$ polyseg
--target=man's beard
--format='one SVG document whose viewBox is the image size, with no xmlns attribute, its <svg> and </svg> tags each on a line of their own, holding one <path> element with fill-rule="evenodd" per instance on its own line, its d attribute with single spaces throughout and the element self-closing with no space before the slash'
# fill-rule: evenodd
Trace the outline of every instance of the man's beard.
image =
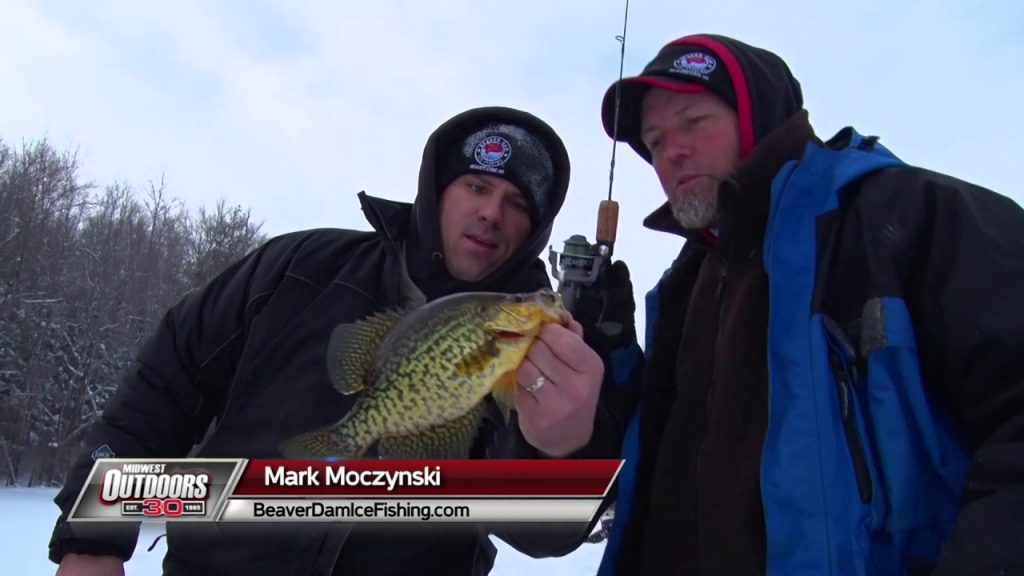
<svg viewBox="0 0 1024 576">
<path fill-rule="evenodd" d="M 715 227 L 717 219 L 718 181 L 705 181 L 684 195 L 669 195 L 669 200 L 673 215 L 683 228 L 689 230 L 697 230 Z"/>
</svg>

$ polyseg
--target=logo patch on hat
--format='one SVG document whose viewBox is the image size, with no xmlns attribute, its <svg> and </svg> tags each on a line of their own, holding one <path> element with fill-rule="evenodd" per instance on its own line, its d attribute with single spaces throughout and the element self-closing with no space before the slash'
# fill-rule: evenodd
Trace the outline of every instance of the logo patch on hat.
<svg viewBox="0 0 1024 576">
<path fill-rule="evenodd" d="M 674 61 L 672 71 L 687 74 L 701 76 L 705 78 L 717 68 L 717 62 L 715 58 L 709 54 L 702 52 L 691 52 L 681 56 Z"/>
<path fill-rule="evenodd" d="M 477 145 L 474 152 L 474 157 L 479 164 L 486 167 L 495 168 L 501 166 L 507 162 L 511 156 L 512 150 L 511 144 L 504 138 L 500 136 L 492 135 L 481 140 Z"/>
</svg>

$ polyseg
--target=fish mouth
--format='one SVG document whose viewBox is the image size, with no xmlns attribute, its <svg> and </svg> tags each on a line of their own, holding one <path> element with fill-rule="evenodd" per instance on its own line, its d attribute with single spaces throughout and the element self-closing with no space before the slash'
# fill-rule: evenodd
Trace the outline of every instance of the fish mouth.
<svg viewBox="0 0 1024 576">
<path fill-rule="evenodd" d="M 525 337 L 534 337 L 545 323 L 557 323 L 568 327 L 570 314 L 564 308 L 560 294 L 549 291 L 541 291 L 533 293 L 512 294 L 504 296 L 504 301 L 497 306 L 487 324 L 487 331 L 497 338 L 505 340 L 513 340 Z"/>
<path fill-rule="evenodd" d="M 562 297 L 560 293 L 550 290 L 545 289 L 534 293 L 532 296 L 533 301 L 539 305 L 544 316 L 550 321 L 556 321 L 564 326 L 568 326 L 570 316 L 569 312 L 565 309 Z"/>
<path fill-rule="evenodd" d="M 515 309 L 505 308 L 502 312 L 500 317 L 495 320 L 488 328 L 488 332 L 494 337 L 506 341 L 512 341 L 520 339 L 536 333 L 543 322 L 541 319 L 531 314 L 526 316 Z"/>
</svg>

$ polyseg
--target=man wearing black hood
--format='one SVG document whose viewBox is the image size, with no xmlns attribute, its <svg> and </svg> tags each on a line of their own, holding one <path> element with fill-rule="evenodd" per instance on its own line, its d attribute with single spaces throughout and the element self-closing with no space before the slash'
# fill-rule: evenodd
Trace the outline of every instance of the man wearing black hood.
<svg viewBox="0 0 1024 576">
<path fill-rule="evenodd" d="M 438 128 L 426 143 L 414 205 L 358 195 L 373 232 L 319 229 L 275 237 L 171 309 L 87 437 L 84 449 L 55 500 L 62 511 L 50 543 L 50 556 L 63 574 L 118 573 L 135 548 L 139 526 L 71 527 L 65 520 L 96 458 L 197 457 L 279 458 L 280 442 L 297 434 L 338 421 L 352 406 L 355 398 L 338 394 L 328 380 L 326 347 L 333 328 L 383 310 L 414 307 L 451 293 L 467 291 L 523 292 L 551 287 L 539 256 L 566 195 L 570 160 L 558 135 L 539 118 L 514 109 L 493 107 L 464 111 Z M 495 550 L 482 528 L 460 527 L 411 533 L 327 524 L 280 526 L 169 524 L 165 574 L 486 574 L 493 565 Z M 472 448 L 471 457 L 539 456 L 559 457 L 601 453 L 594 419 L 606 435 L 606 413 L 595 415 L 604 372 L 602 359 L 580 339 L 584 331 L 574 319 L 569 327 L 545 326 L 517 374 L 517 381 L 532 393 L 517 395 L 518 418 L 506 427 L 487 421 Z M 571 533 L 514 533 L 509 541 L 531 555 L 563 554 L 587 534 L 581 525 Z M 614 454 L 614 438 L 604 452 Z"/>
<path fill-rule="evenodd" d="M 638 76 L 614 84 L 605 95 L 602 113 L 606 133 L 627 143 L 653 167 L 669 200 L 644 221 L 646 227 L 686 237 L 684 248 L 648 298 L 647 360 L 639 408 L 626 433 L 615 520 L 600 575 L 995 574 L 1024 573 L 1024 211 L 1010 199 L 951 177 L 906 165 L 874 139 L 847 128 L 825 143 L 814 135 L 797 81 L 777 55 L 722 36 L 693 35 L 668 43 Z"/>
</svg>

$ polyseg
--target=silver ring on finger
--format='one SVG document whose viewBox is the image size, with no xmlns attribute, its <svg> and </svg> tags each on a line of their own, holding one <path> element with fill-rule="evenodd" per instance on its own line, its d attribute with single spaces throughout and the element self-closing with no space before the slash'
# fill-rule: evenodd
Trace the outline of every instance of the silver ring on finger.
<svg viewBox="0 0 1024 576">
<path fill-rule="evenodd" d="M 527 391 L 531 393 L 535 393 L 547 383 L 547 379 L 543 376 L 539 376 L 525 387 Z"/>
</svg>

